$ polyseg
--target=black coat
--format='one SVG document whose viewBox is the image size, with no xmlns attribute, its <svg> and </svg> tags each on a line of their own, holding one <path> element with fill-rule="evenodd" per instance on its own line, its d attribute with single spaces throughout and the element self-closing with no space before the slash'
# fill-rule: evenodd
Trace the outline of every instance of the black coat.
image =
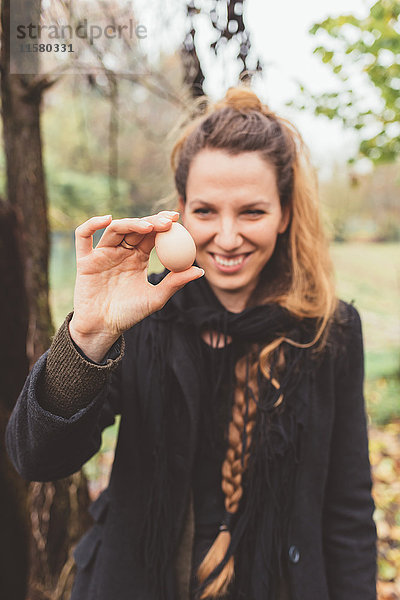
<svg viewBox="0 0 400 600">
<path fill-rule="evenodd" d="M 88 406 L 66 420 L 41 408 L 40 389 L 47 353 L 40 358 L 31 371 L 9 421 L 6 438 L 8 452 L 18 472 L 27 480 L 48 481 L 66 477 L 78 470 L 100 447 L 102 430 L 113 423 L 115 414 L 121 413 L 121 421 L 110 484 L 90 508 L 95 524 L 77 545 L 74 554 L 78 569 L 71 600 L 156 600 L 146 591 L 137 532 L 143 519 L 149 482 L 149 468 L 142 451 L 147 439 L 143 418 L 146 402 L 146 373 L 137 373 L 134 358 L 137 352 L 151 352 L 144 342 L 147 324 L 146 319 L 125 333 L 126 349 L 124 358 L 112 375 L 110 381 Z M 297 475 L 294 506 L 287 543 L 287 570 L 292 600 L 374 600 L 376 596 L 376 529 L 373 519 L 374 503 L 372 497 L 366 418 L 363 395 L 363 350 L 360 318 L 354 306 L 346 305 L 350 320 L 345 336 L 345 347 L 336 360 L 329 351 L 313 375 L 305 444 Z M 190 503 L 191 471 L 195 454 L 197 425 L 201 398 L 192 383 L 196 378 L 186 360 L 185 336 L 174 328 L 171 343 L 171 363 L 176 389 L 175 424 L 170 475 L 172 481 L 176 554 L 183 556 L 186 569 L 190 569 L 190 548 L 181 549 L 187 541 L 182 536 Z M 169 583 L 170 598 L 182 597 L 176 590 L 175 555 L 171 560 Z"/>
</svg>

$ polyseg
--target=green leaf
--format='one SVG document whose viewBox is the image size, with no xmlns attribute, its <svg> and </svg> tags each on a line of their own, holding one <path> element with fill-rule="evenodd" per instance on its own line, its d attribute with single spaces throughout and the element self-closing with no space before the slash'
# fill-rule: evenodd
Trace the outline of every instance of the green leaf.
<svg viewBox="0 0 400 600">
<path fill-rule="evenodd" d="M 375 5 L 373 5 L 370 11 L 371 16 L 375 19 L 379 21 L 383 20 L 385 16 L 385 11 L 383 5 L 381 1 L 377 1 Z"/>
<path fill-rule="evenodd" d="M 309 29 L 309 33 L 312 35 L 315 35 L 318 31 L 320 29 L 320 25 L 319 24 L 315 24 Z"/>
<path fill-rule="evenodd" d="M 331 61 L 334 55 L 335 54 L 331 51 L 325 51 L 323 55 L 322 60 L 325 63 L 327 63 Z"/>
</svg>

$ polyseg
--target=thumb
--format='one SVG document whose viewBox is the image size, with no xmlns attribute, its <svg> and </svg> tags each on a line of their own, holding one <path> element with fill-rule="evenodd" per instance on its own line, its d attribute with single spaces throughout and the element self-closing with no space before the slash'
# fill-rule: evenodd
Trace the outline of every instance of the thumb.
<svg viewBox="0 0 400 600">
<path fill-rule="evenodd" d="M 155 286 L 157 291 L 157 306 L 155 310 L 162 308 L 171 297 L 175 293 L 185 285 L 190 282 L 203 276 L 204 274 L 204 269 L 193 266 L 186 270 L 181 272 L 171 272 L 166 275 L 162 281 Z"/>
</svg>

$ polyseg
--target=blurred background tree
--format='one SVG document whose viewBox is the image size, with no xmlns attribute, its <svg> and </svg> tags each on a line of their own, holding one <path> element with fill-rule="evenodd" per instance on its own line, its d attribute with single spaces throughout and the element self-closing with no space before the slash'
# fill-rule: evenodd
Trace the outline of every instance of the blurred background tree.
<svg viewBox="0 0 400 600">
<path fill-rule="evenodd" d="M 344 241 L 353 238 L 392 242 L 400 241 L 400 221 L 399 206 L 400 180 L 399 173 L 400 139 L 400 4 L 397 0 L 379 0 L 370 7 L 367 15 L 361 19 L 349 14 L 327 19 L 312 26 L 309 33 L 319 40 L 314 52 L 331 71 L 337 80 L 337 90 L 318 94 L 313 93 L 301 83 L 298 95 L 288 104 L 298 109 L 341 122 L 345 128 L 358 132 L 358 149 L 349 160 L 349 168 L 346 175 L 342 166 L 334 171 L 332 177 L 321 185 L 321 195 L 333 229 L 333 236 L 336 241 Z M 367 166 L 367 174 L 359 169 Z"/>
<path fill-rule="evenodd" d="M 330 119 L 340 119 L 346 127 L 357 129 L 361 135 L 359 157 L 366 157 L 376 164 L 397 160 L 400 153 L 400 6 L 399 0 L 378 0 L 370 9 L 367 17 L 357 18 L 351 14 L 327 19 L 314 25 L 309 32 L 321 41 L 314 51 L 338 78 L 339 91 L 313 95 L 302 86 L 302 104 L 297 98 L 295 105 L 303 109 L 312 109 L 316 115 L 324 115 Z M 366 106 L 364 94 L 365 86 L 374 86 L 376 101 L 373 106 Z"/>
<path fill-rule="evenodd" d="M 202 5 L 194 0 L 189 0 L 186 4 L 186 12 L 188 28 L 185 38 L 181 47 L 181 55 L 184 72 L 184 83 L 188 85 L 194 98 L 204 95 L 203 85 L 205 78 L 196 43 L 196 38 L 199 34 L 197 30 L 195 16 L 202 13 L 207 15 L 217 36 L 210 46 L 216 56 L 229 45 L 236 45 L 236 58 L 241 64 L 239 79 L 243 82 L 250 82 L 252 74 L 262 72 L 262 62 L 258 56 L 253 70 L 249 62 L 249 55 L 251 47 L 250 34 L 245 26 L 244 15 L 245 0 L 214 0 L 206 6 Z"/>
</svg>

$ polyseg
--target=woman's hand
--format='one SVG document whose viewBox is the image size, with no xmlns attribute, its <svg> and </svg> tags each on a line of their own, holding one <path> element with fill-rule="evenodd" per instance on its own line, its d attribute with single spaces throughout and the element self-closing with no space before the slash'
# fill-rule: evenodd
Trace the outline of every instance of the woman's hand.
<svg viewBox="0 0 400 600">
<path fill-rule="evenodd" d="M 178 220 L 179 216 L 177 212 L 163 211 L 157 214 L 142 218 L 127 218 L 113 221 L 110 216 L 91 218 L 76 229 L 76 252 L 77 272 L 74 296 L 74 314 L 69 325 L 72 338 L 88 357 L 98 362 L 123 332 L 152 313 L 162 308 L 172 295 L 187 283 L 201 276 L 204 272 L 197 267 L 192 267 L 182 272 L 176 273 L 170 272 L 156 287 L 147 281 L 147 271 L 150 253 L 154 246 L 156 233 L 170 229 L 172 222 Z M 93 249 L 93 233 L 105 227 L 106 228 L 97 246 Z M 123 239 L 129 244 L 128 249 L 120 245 Z"/>
</svg>

